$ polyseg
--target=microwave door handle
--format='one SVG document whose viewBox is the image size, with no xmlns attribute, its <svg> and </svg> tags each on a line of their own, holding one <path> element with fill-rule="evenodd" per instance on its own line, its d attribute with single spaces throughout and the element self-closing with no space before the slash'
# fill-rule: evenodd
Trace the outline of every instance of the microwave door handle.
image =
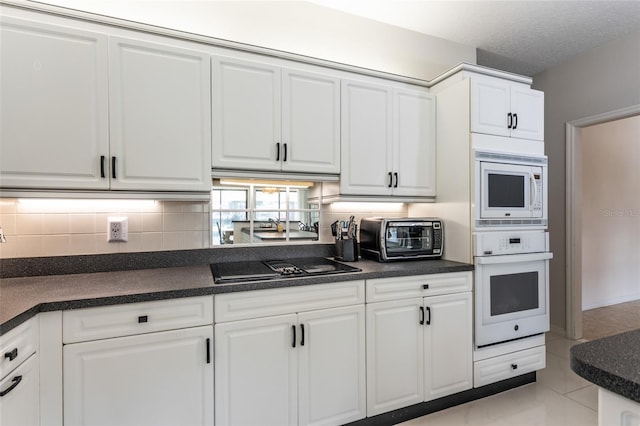
<svg viewBox="0 0 640 426">
<path fill-rule="evenodd" d="M 530 200 L 531 202 L 530 209 L 533 210 L 538 201 L 538 197 L 537 184 L 533 173 L 531 171 L 529 172 L 531 184 L 530 189 L 532 193 L 531 195 L 530 193 Z"/>
</svg>

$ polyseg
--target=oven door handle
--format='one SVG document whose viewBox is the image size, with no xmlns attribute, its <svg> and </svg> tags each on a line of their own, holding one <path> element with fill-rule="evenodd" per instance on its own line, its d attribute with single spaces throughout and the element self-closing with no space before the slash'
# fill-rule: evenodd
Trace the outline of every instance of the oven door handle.
<svg viewBox="0 0 640 426">
<path fill-rule="evenodd" d="M 514 255 L 492 256 L 488 256 L 476 257 L 475 261 L 478 264 L 498 264 L 513 263 L 534 261 L 547 260 L 553 258 L 553 253 L 549 252 L 542 252 L 540 253 L 518 254 Z"/>
</svg>

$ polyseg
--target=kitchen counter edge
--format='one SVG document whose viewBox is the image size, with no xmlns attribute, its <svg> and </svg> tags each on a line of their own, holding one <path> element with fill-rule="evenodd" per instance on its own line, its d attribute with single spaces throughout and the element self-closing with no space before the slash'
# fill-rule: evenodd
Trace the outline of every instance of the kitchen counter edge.
<svg viewBox="0 0 640 426">
<path fill-rule="evenodd" d="M 361 269 L 361 272 L 294 278 L 226 284 L 214 284 L 209 264 L 203 265 L 78 274 L 6 278 L 0 280 L 0 336 L 41 312 L 86 308 L 91 307 L 227 293 L 328 283 L 346 281 L 472 271 L 474 265 L 444 260 L 434 260 L 382 263 L 366 260 L 348 263 Z"/>
<path fill-rule="evenodd" d="M 570 353 L 570 364 L 573 371 L 586 380 L 625 398 L 640 403 L 640 361 L 640 329 L 638 329 L 572 346 Z"/>
</svg>

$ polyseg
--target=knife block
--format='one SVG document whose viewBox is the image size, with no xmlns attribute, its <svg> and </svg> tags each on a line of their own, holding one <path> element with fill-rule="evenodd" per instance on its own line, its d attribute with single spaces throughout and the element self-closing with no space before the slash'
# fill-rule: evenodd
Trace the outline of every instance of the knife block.
<svg viewBox="0 0 640 426">
<path fill-rule="evenodd" d="M 335 260 L 343 261 L 348 262 L 357 261 L 359 256 L 358 249 L 358 240 L 356 238 L 351 239 L 335 240 L 336 250 Z"/>
</svg>

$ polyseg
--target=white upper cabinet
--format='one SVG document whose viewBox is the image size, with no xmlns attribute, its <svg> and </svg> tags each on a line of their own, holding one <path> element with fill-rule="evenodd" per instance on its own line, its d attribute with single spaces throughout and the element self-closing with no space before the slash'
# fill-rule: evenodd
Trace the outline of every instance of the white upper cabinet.
<svg viewBox="0 0 640 426">
<path fill-rule="evenodd" d="M 101 167 L 101 156 L 109 156 L 107 57 L 107 36 L 97 33 L 3 17 L 1 21 L 0 78 L 0 186 L 15 188 L 62 188 L 109 189 L 109 180 L 102 177 L 101 172 L 107 173 L 105 164 Z"/>
<path fill-rule="evenodd" d="M 210 63 L 208 54 L 171 45 L 117 37 L 78 29 L 4 17 L 2 21 L 1 80 L 1 140 L 0 173 L 1 185 L 6 188 L 165 191 L 208 191 L 210 186 L 211 113 L 210 98 Z"/>
<path fill-rule="evenodd" d="M 544 137 L 544 93 L 531 89 L 526 85 L 493 78 L 471 78 L 471 132 L 542 141 Z"/>
<path fill-rule="evenodd" d="M 342 153 L 343 163 L 340 186 L 341 195 L 369 195 L 423 197 L 435 196 L 435 97 L 429 94 L 427 89 L 386 86 L 356 81 L 343 81 L 342 94 Z"/>
<path fill-rule="evenodd" d="M 353 81 L 342 81 L 342 142 L 341 147 L 343 164 L 340 182 L 340 193 L 345 194 L 391 195 L 392 191 L 392 114 L 392 90 L 388 87 Z"/>
<path fill-rule="evenodd" d="M 338 174 L 340 170 L 340 83 L 338 79 L 327 75 L 316 74 L 297 70 L 283 69 L 282 74 L 283 99 L 282 104 L 282 140 L 285 156 L 282 160 L 282 170 L 304 172 Z"/>
<path fill-rule="evenodd" d="M 213 57 L 212 62 L 213 100 L 213 127 L 212 166 L 219 169 L 255 170 L 337 174 L 340 170 L 339 106 L 340 90 L 339 80 L 330 76 L 285 68 L 269 64 L 225 57 Z"/>
<path fill-rule="evenodd" d="M 214 57 L 212 61 L 213 101 L 213 127 L 212 164 L 213 168 L 272 170 L 280 170 L 279 153 L 276 145 L 280 142 L 281 127 L 280 118 L 281 101 L 280 94 L 280 72 L 279 68 L 263 64 L 228 58 Z"/>
<path fill-rule="evenodd" d="M 109 46 L 110 65 L 109 70 L 111 158 L 111 189 L 183 191 L 208 191 L 211 186 L 210 170 L 211 124 L 210 89 L 210 68 L 209 55 L 200 51 L 177 48 L 173 46 L 111 36 Z"/>
<path fill-rule="evenodd" d="M 424 90 L 412 90 L 404 89 L 394 91 L 394 125 L 393 166 L 395 182 L 394 183 L 393 194 L 403 196 L 436 196 L 436 154 L 435 97 L 429 94 Z"/>
</svg>

